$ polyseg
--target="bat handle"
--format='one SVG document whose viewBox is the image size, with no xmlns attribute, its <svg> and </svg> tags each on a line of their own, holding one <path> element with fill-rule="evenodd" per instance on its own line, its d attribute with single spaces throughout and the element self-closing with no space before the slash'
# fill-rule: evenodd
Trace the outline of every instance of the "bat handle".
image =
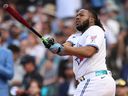
<svg viewBox="0 0 128 96">
<path fill-rule="evenodd" d="M 30 29 L 33 33 L 34 31 L 34 35 L 35 34 L 40 38 L 42 38 L 42 36 L 35 30 L 31 27 Z"/>
<path fill-rule="evenodd" d="M 40 39 L 47 43 L 49 42 L 44 38 L 42 37 L 44 36 L 42 36 L 35 30 L 31 27 L 30 30 L 36 34 Z"/>
</svg>

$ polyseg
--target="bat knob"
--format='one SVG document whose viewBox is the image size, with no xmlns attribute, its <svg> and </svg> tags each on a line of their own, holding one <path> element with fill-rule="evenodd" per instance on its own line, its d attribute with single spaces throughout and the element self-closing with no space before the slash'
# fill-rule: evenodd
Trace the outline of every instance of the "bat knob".
<svg viewBox="0 0 128 96">
<path fill-rule="evenodd" d="M 4 4 L 3 7 L 4 8 L 6 9 L 9 5 L 8 4 Z"/>
</svg>

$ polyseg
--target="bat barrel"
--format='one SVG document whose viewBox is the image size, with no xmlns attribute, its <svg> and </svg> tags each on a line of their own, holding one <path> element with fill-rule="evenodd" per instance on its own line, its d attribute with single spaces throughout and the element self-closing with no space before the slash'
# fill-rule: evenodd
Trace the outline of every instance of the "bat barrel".
<svg viewBox="0 0 128 96">
<path fill-rule="evenodd" d="M 29 29 L 36 35 L 40 38 L 42 38 L 42 37 L 36 30 L 32 28 L 24 18 L 20 15 L 18 11 L 14 9 L 10 6 L 8 4 L 4 4 L 3 7 L 8 13 L 18 21 Z"/>
</svg>

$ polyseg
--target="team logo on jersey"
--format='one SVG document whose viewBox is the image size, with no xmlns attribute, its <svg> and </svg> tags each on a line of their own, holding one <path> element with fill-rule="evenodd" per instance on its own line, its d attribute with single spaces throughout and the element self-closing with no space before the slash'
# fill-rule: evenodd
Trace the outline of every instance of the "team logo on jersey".
<svg viewBox="0 0 128 96">
<path fill-rule="evenodd" d="M 78 43 L 77 42 L 77 47 L 82 47 L 82 45 Z"/>
<path fill-rule="evenodd" d="M 78 66 L 81 62 L 82 60 L 83 62 L 84 57 L 78 57 L 75 59 L 78 64 Z"/>
<path fill-rule="evenodd" d="M 91 36 L 91 42 L 94 42 L 97 37 L 97 35 L 93 36 Z"/>
</svg>

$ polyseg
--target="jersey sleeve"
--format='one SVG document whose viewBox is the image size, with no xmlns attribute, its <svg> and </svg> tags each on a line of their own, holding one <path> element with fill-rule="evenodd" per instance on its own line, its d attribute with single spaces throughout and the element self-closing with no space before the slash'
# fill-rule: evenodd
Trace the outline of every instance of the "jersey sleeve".
<svg viewBox="0 0 128 96">
<path fill-rule="evenodd" d="M 75 45 L 78 41 L 78 39 L 81 33 L 75 33 L 77 34 L 73 34 L 65 41 L 72 43 L 70 44 Z"/>
<path fill-rule="evenodd" d="M 69 43 L 74 44 L 73 39 L 73 35 L 71 35 L 66 41 L 67 42 L 71 42 Z"/>
<path fill-rule="evenodd" d="M 102 44 L 104 40 L 104 32 L 100 27 L 96 26 L 92 26 L 88 31 L 89 31 L 88 34 L 85 39 L 87 39 L 83 41 L 85 41 L 84 46 L 92 46 L 96 48 L 98 51 L 100 48 L 100 47 Z M 85 32 L 85 34 L 86 34 L 86 33 Z"/>
</svg>

